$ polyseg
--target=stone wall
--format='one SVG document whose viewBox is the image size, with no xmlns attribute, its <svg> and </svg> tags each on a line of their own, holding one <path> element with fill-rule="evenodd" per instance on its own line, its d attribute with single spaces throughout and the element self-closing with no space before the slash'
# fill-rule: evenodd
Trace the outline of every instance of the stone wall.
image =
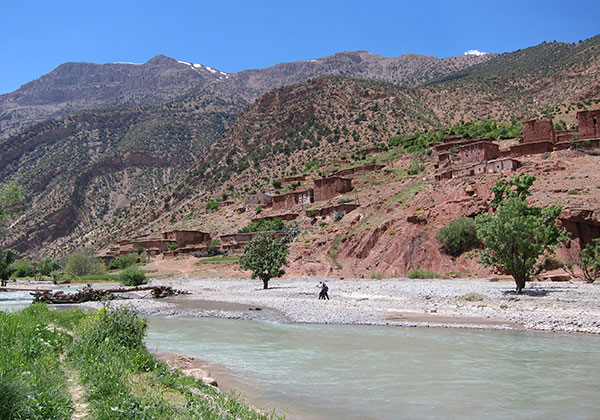
<svg viewBox="0 0 600 420">
<path fill-rule="evenodd" d="M 247 195 L 244 202 L 247 205 L 259 205 L 265 207 L 271 206 L 273 202 L 273 196 L 268 194 L 262 193 Z"/>
<path fill-rule="evenodd" d="M 309 204 L 313 202 L 314 193 L 312 189 L 301 191 L 278 195 L 273 196 L 273 210 L 287 209 L 292 208 L 300 204 Z"/>
<path fill-rule="evenodd" d="M 491 139 L 483 139 L 477 142 L 460 146 L 458 150 L 458 157 L 461 162 L 481 162 L 498 158 L 500 155 L 499 146 L 493 143 Z"/>
<path fill-rule="evenodd" d="M 533 154 L 540 154 L 553 151 L 554 147 L 553 142 L 549 141 L 537 141 L 539 142 L 523 143 L 515 145 L 510 148 L 510 157 L 516 157 Z"/>
</svg>

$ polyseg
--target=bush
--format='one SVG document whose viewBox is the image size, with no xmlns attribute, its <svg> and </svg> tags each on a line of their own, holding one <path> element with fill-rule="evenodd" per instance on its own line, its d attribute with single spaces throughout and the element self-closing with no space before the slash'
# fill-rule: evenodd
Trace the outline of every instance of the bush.
<svg viewBox="0 0 600 420">
<path fill-rule="evenodd" d="M 11 265 L 12 270 L 15 277 L 33 277 L 35 272 L 34 268 L 30 261 L 24 258 L 14 261 Z"/>
<path fill-rule="evenodd" d="M 207 247 L 207 255 L 210 256 L 215 256 L 220 254 L 220 252 L 219 248 L 221 244 L 220 240 L 216 239 L 213 239 L 208 242 Z"/>
<path fill-rule="evenodd" d="M 340 221 L 344 216 L 344 213 L 339 211 L 336 211 L 333 217 L 333 221 L 336 222 Z"/>
<path fill-rule="evenodd" d="M 130 253 L 129 254 L 125 254 L 117 257 L 110 262 L 109 269 L 119 269 L 121 270 L 134 265 L 138 262 L 138 255 Z"/>
<path fill-rule="evenodd" d="M 476 232 L 474 220 L 463 216 L 458 219 L 450 223 L 448 227 L 441 228 L 436 235 L 438 242 L 443 246 L 447 253 L 455 257 L 459 256 L 463 252 L 478 242 Z"/>
<path fill-rule="evenodd" d="M 417 160 L 413 160 L 410 165 L 410 166 L 407 171 L 408 175 L 416 175 L 423 172 L 425 169 L 425 167 L 422 162 L 420 162 Z"/>
<path fill-rule="evenodd" d="M 145 273 L 141 269 L 134 267 L 126 267 L 121 273 L 119 277 L 119 281 L 126 286 L 136 286 L 147 283 L 147 279 Z"/>
<path fill-rule="evenodd" d="M 213 200 L 208 201 L 206 205 L 206 210 L 211 211 L 217 210 L 219 207 L 219 203 L 217 200 L 211 199 Z"/>
<path fill-rule="evenodd" d="M 70 256 L 65 267 L 65 272 L 77 276 L 82 276 L 94 274 L 102 274 L 106 269 L 103 262 L 92 256 L 79 252 L 77 252 L 70 255 Z"/>
<path fill-rule="evenodd" d="M 313 219 L 316 218 L 316 211 L 314 210 L 310 210 L 306 212 L 308 217 Z"/>
<path fill-rule="evenodd" d="M 420 269 L 414 269 L 407 273 L 407 277 L 411 279 L 430 279 L 437 278 L 440 276 L 436 273 L 431 271 Z"/>
<path fill-rule="evenodd" d="M 167 245 L 167 250 L 170 251 L 174 251 L 178 249 L 179 247 L 179 245 L 175 242 L 171 242 L 173 243 L 169 243 L 168 247 Z"/>
</svg>

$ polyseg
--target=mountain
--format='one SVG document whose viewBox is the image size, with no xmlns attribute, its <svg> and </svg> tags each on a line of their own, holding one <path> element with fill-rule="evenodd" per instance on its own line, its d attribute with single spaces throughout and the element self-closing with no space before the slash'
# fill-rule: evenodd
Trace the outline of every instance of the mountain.
<svg viewBox="0 0 600 420">
<path fill-rule="evenodd" d="M 20 87 L 17 91 L 0 96 L 0 138 L 28 126 L 32 123 L 55 116 L 68 114 L 85 109 L 100 108 L 118 105 L 148 105 L 160 103 L 173 99 L 190 88 L 226 78 L 226 74 L 199 64 L 180 62 L 160 54 L 143 64 L 123 63 L 94 64 L 90 63 L 64 63 L 51 72 Z"/>
<path fill-rule="evenodd" d="M 442 59 L 411 54 L 395 58 L 387 58 L 363 51 L 339 53 L 328 57 L 305 61 L 280 64 L 261 70 L 246 70 L 236 74 L 228 74 L 204 65 L 178 61 L 162 55 L 156 56 L 144 64 L 122 63 L 95 64 L 89 63 L 65 63 L 46 75 L 23 86 L 14 92 L 0 96 L 0 138 L 5 137 L 36 122 L 59 115 L 64 115 L 86 109 L 123 105 L 150 105 L 166 102 L 191 92 L 192 97 L 201 98 L 207 106 L 213 98 L 242 98 L 250 103 L 268 90 L 326 75 L 339 75 L 387 81 L 408 86 L 414 86 L 485 61 L 491 56 L 461 56 Z"/>
<path fill-rule="evenodd" d="M 62 255 L 78 247 L 100 248 L 119 236 L 141 234 L 168 227 L 202 228 L 215 234 L 232 232 L 244 226 L 247 216 L 224 210 L 225 216 L 216 223 L 215 215 L 203 212 L 206 201 L 224 194 L 242 196 L 251 191 L 268 187 L 273 179 L 306 171 L 316 176 L 335 170 L 334 160 L 370 162 L 370 157 L 363 159 L 364 148 L 386 148 L 391 136 L 435 129 L 457 122 L 490 118 L 506 121 L 545 115 L 573 124 L 576 110 L 598 106 L 598 36 L 576 45 L 552 43 L 500 55 L 468 56 L 441 59 L 412 55 L 389 59 L 365 52 L 340 53 L 321 59 L 275 65 L 267 69 L 225 74 L 211 68 L 159 57 L 144 64 L 82 65 L 78 76 L 68 75 L 79 65 L 66 65 L 10 94 L 0 97 L 0 104 L 11 103 L 11 110 L 2 109 L 2 128 L 14 124 L 25 127 L 0 140 L 0 179 L 20 182 L 28 192 L 31 205 L 2 243 L 36 255 Z M 399 182 L 391 189 L 395 194 L 381 198 L 377 185 L 364 184 L 360 200 L 377 215 L 377 202 L 390 200 L 419 179 L 405 177 L 413 159 L 393 150 L 375 159 L 389 165 L 388 181 Z M 92 80 L 100 77 L 99 68 L 107 79 L 113 76 L 115 96 L 92 90 Z M 113 66 L 123 72 L 137 72 L 136 76 L 116 78 Z M 51 111 L 55 117 L 34 123 L 35 117 Z M 442 201 L 456 192 L 452 190 L 439 197 Z M 19 120 L 20 111 L 29 118 Z M 69 113 L 79 106 L 87 109 Z M 399 212 L 395 217 L 409 217 Z"/>
</svg>

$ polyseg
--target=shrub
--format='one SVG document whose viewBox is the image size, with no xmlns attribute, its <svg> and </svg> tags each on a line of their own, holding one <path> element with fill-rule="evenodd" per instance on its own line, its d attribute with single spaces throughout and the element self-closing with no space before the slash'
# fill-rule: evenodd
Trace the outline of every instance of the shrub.
<svg viewBox="0 0 600 420">
<path fill-rule="evenodd" d="M 145 273 L 141 269 L 134 267 L 126 267 L 121 273 L 119 277 L 119 281 L 126 286 L 136 286 L 147 283 L 147 279 Z"/>
<path fill-rule="evenodd" d="M 313 219 L 316 218 L 316 211 L 314 210 L 308 210 L 310 211 L 306 211 L 308 212 L 306 213 L 308 217 Z"/>
<path fill-rule="evenodd" d="M 262 212 L 262 205 L 261 207 L 260 205 L 255 208 L 255 213 L 258 214 Z"/>
<path fill-rule="evenodd" d="M 417 160 L 413 160 L 410 166 L 407 171 L 408 175 L 416 175 L 423 172 L 425 170 L 425 166 L 420 162 Z"/>
<path fill-rule="evenodd" d="M 109 267 L 111 269 L 119 269 L 121 270 L 134 265 L 138 262 L 138 255 L 130 253 L 122 255 L 115 258 L 110 262 Z"/>
<path fill-rule="evenodd" d="M 477 238 L 474 220 L 463 216 L 449 224 L 449 226 L 441 228 L 435 236 L 438 241 L 450 255 L 456 257 L 458 256 L 467 249 L 477 243 Z"/>
<path fill-rule="evenodd" d="M 437 278 L 440 276 L 436 273 L 431 271 L 425 270 L 418 268 L 420 269 L 414 269 L 407 273 L 407 277 L 411 279 L 430 279 Z"/>
<path fill-rule="evenodd" d="M 178 249 L 179 247 L 179 246 L 176 242 L 172 242 L 167 246 L 167 250 L 170 251 L 174 251 Z"/>
<path fill-rule="evenodd" d="M 35 272 L 34 268 L 30 261 L 24 258 L 14 261 L 11 265 L 12 270 L 15 277 L 33 277 Z"/>
<path fill-rule="evenodd" d="M 206 205 L 206 210 L 211 211 L 217 210 L 219 207 L 219 203 L 217 200 L 211 199 L 213 200 L 209 200 Z"/>
<path fill-rule="evenodd" d="M 207 252 L 208 256 L 214 256 L 220 254 L 220 252 L 219 248 L 221 244 L 220 240 L 216 239 L 213 239 L 208 242 L 207 247 Z"/>
<path fill-rule="evenodd" d="M 344 216 L 344 213 L 339 211 L 336 211 L 333 217 L 333 221 L 336 222 L 340 221 Z"/>
</svg>

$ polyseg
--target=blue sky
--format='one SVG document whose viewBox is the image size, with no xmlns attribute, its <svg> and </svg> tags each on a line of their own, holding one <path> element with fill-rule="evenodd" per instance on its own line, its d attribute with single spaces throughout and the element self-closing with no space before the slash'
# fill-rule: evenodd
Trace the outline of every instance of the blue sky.
<svg viewBox="0 0 600 420">
<path fill-rule="evenodd" d="M 7 93 L 69 61 L 108 62 L 144 62 L 160 53 L 184 61 L 204 64 L 228 72 L 267 67 L 280 62 L 304 60 L 326 56 L 341 51 L 366 50 L 385 56 L 397 56 L 412 53 L 443 57 L 459 55 L 471 49 L 489 52 L 507 52 L 549 41 L 575 42 L 600 34 L 600 0 L 582 0 L 577 3 L 562 1 L 489 1 L 485 0 L 419 1 L 286 0 L 238 1 L 177 1 L 121 1 L 5 0 L 0 7 L 0 93 Z"/>
</svg>

